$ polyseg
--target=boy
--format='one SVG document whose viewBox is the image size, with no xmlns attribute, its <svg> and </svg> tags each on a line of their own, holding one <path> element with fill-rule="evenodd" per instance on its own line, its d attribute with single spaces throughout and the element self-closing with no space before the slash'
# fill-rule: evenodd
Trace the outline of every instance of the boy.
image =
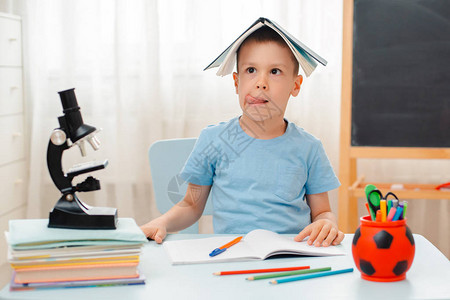
<svg viewBox="0 0 450 300">
<path fill-rule="evenodd" d="M 337 229 L 335 217 L 331 212 L 327 192 L 339 186 L 339 182 L 334 173 L 320 141 L 300 128 L 284 119 L 285 110 L 290 96 L 298 96 L 302 81 L 302 76 L 298 74 L 299 64 L 286 43 L 277 33 L 267 26 L 263 26 L 248 36 L 237 51 L 237 72 L 233 73 L 234 84 L 243 114 L 227 122 L 205 128 L 201 133 L 193 150 L 180 175 L 184 179 L 189 183 L 186 195 L 183 200 L 166 213 L 140 227 L 146 235 L 160 244 L 168 232 L 179 231 L 195 223 L 201 216 L 210 192 L 214 207 L 213 221 L 215 233 L 246 233 L 254 229 L 261 228 L 281 233 L 298 233 L 294 240 L 301 241 L 308 236 L 308 243 L 317 246 L 337 245 L 343 240 L 344 234 Z"/>
</svg>

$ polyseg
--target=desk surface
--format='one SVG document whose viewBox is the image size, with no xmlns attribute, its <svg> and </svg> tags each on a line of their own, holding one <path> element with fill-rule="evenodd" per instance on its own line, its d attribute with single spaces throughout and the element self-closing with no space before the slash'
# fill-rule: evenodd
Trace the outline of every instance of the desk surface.
<svg viewBox="0 0 450 300">
<path fill-rule="evenodd" d="M 23 291 L 9 292 L 9 284 L 0 291 L 0 299 L 62 299 L 66 300 L 95 299 L 222 299 L 365 299 L 450 299 L 450 262 L 441 252 L 422 236 L 415 234 L 416 250 L 414 262 L 407 274 L 407 279 L 399 282 L 383 283 L 366 281 L 360 278 L 360 274 L 354 265 L 351 253 L 351 244 L 353 235 L 346 235 L 343 244 L 347 252 L 346 256 L 324 257 L 299 257 L 277 258 L 260 261 L 191 265 L 180 265 L 172 266 L 162 246 L 150 241 L 143 247 L 140 268 L 147 278 L 146 285 L 130 286 Z M 213 272 L 229 270 L 296 266 L 299 265 L 308 265 L 312 267 L 330 266 L 336 269 L 354 267 L 355 272 L 277 285 L 269 285 L 268 280 L 250 281 L 244 279 L 249 275 L 213 276 Z M 211 235 L 177 234 L 168 236 L 167 240 L 207 237 Z"/>
</svg>

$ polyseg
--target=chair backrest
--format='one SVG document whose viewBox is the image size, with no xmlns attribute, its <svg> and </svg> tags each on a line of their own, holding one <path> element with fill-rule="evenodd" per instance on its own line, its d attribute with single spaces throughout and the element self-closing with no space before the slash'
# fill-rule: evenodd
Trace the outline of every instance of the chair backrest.
<svg viewBox="0 0 450 300">
<path fill-rule="evenodd" d="M 167 212 L 171 207 L 183 199 L 188 184 L 178 176 L 181 171 L 195 144 L 197 138 L 184 138 L 182 139 L 175 139 L 161 140 L 156 142 L 151 145 L 148 152 L 155 200 L 159 211 L 163 213 Z M 187 233 L 198 233 L 198 222 L 180 232 Z M 212 205 L 209 197 L 203 215 L 212 215 Z"/>
</svg>

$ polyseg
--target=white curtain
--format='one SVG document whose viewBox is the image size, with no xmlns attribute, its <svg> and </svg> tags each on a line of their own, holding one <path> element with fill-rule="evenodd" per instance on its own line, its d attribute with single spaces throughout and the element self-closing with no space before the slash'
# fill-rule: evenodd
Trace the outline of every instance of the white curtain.
<svg viewBox="0 0 450 300">
<path fill-rule="evenodd" d="M 247 1 L 233 0 L 202 1 L 198 0 L 64 0 L 24 0 L 23 19 L 25 80 L 30 142 L 30 176 L 28 217 L 46 217 L 60 195 L 49 176 L 46 165 L 46 150 L 50 132 L 58 126 L 57 119 L 63 112 L 57 92 L 74 87 L 85 123 L 104 129 L 98 136 L 103 144 L 98 152 L 88 149 L 88 157 L 82 158 L 77 149 L 71 149 L 64 154 L 64 168 L 84 161 L 108 159 L 109 164 L 106 169 L 92 174 L 101 181 L 102 190 L 80 194 L 80 198 L 91 205 L 118 207 L 120 217 L 132 217 L 141 224 L 158 215 L 152 196 L 150 171 L 147 158 L 147 150 L 150 144 L 159 139 L 197 136 L 203 127 L 230 119 L 240 113 L 231 76 L 217 77 L 214 70 L 201 71 L 245 29 L 260 16 L 271 18 L 328 60 L 327 67 L 319 66 L 312 76 L 304 81 L 300 95 L 292 99 L 285 116 L 322 140 L 333 166 L 338 174 L 342 35 L 342 1 L 322 0 L 286 0 L 282 1 L 256 0 Z M 375 172 L 388 181 L 387 171 L 393 166 L 374 167 L 374 162 L 362 166 L 362 172 Z M 333 210 L 337 213 L 337 191 L 330 193 Z M 442 250 L 449 252 L 448 222 Z M 448 215 L 449 205 L 442 203 L 440 207 L 446 210 L 443 219 Z"/>
</svg>

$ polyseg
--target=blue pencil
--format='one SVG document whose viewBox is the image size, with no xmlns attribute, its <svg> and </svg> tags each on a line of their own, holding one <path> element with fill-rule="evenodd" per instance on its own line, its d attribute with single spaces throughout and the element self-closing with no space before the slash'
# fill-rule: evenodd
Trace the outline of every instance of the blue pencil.
<svg viewBox="0 0 450 300">
<path fill-rule="evenodd" d="M 334 275 L 344 273 L 353 272 L 353 268 L 349 268 L 347 269 L 343 269 L 339 270 L 322 272 L 318 273 L 310 274 L 299 276 L 292 277 L 283 279 L 275 280 L 270 281 L 270 284 L 274 284 L 283 283 L 301 280 L 320 277 Z"/>
</svg>

